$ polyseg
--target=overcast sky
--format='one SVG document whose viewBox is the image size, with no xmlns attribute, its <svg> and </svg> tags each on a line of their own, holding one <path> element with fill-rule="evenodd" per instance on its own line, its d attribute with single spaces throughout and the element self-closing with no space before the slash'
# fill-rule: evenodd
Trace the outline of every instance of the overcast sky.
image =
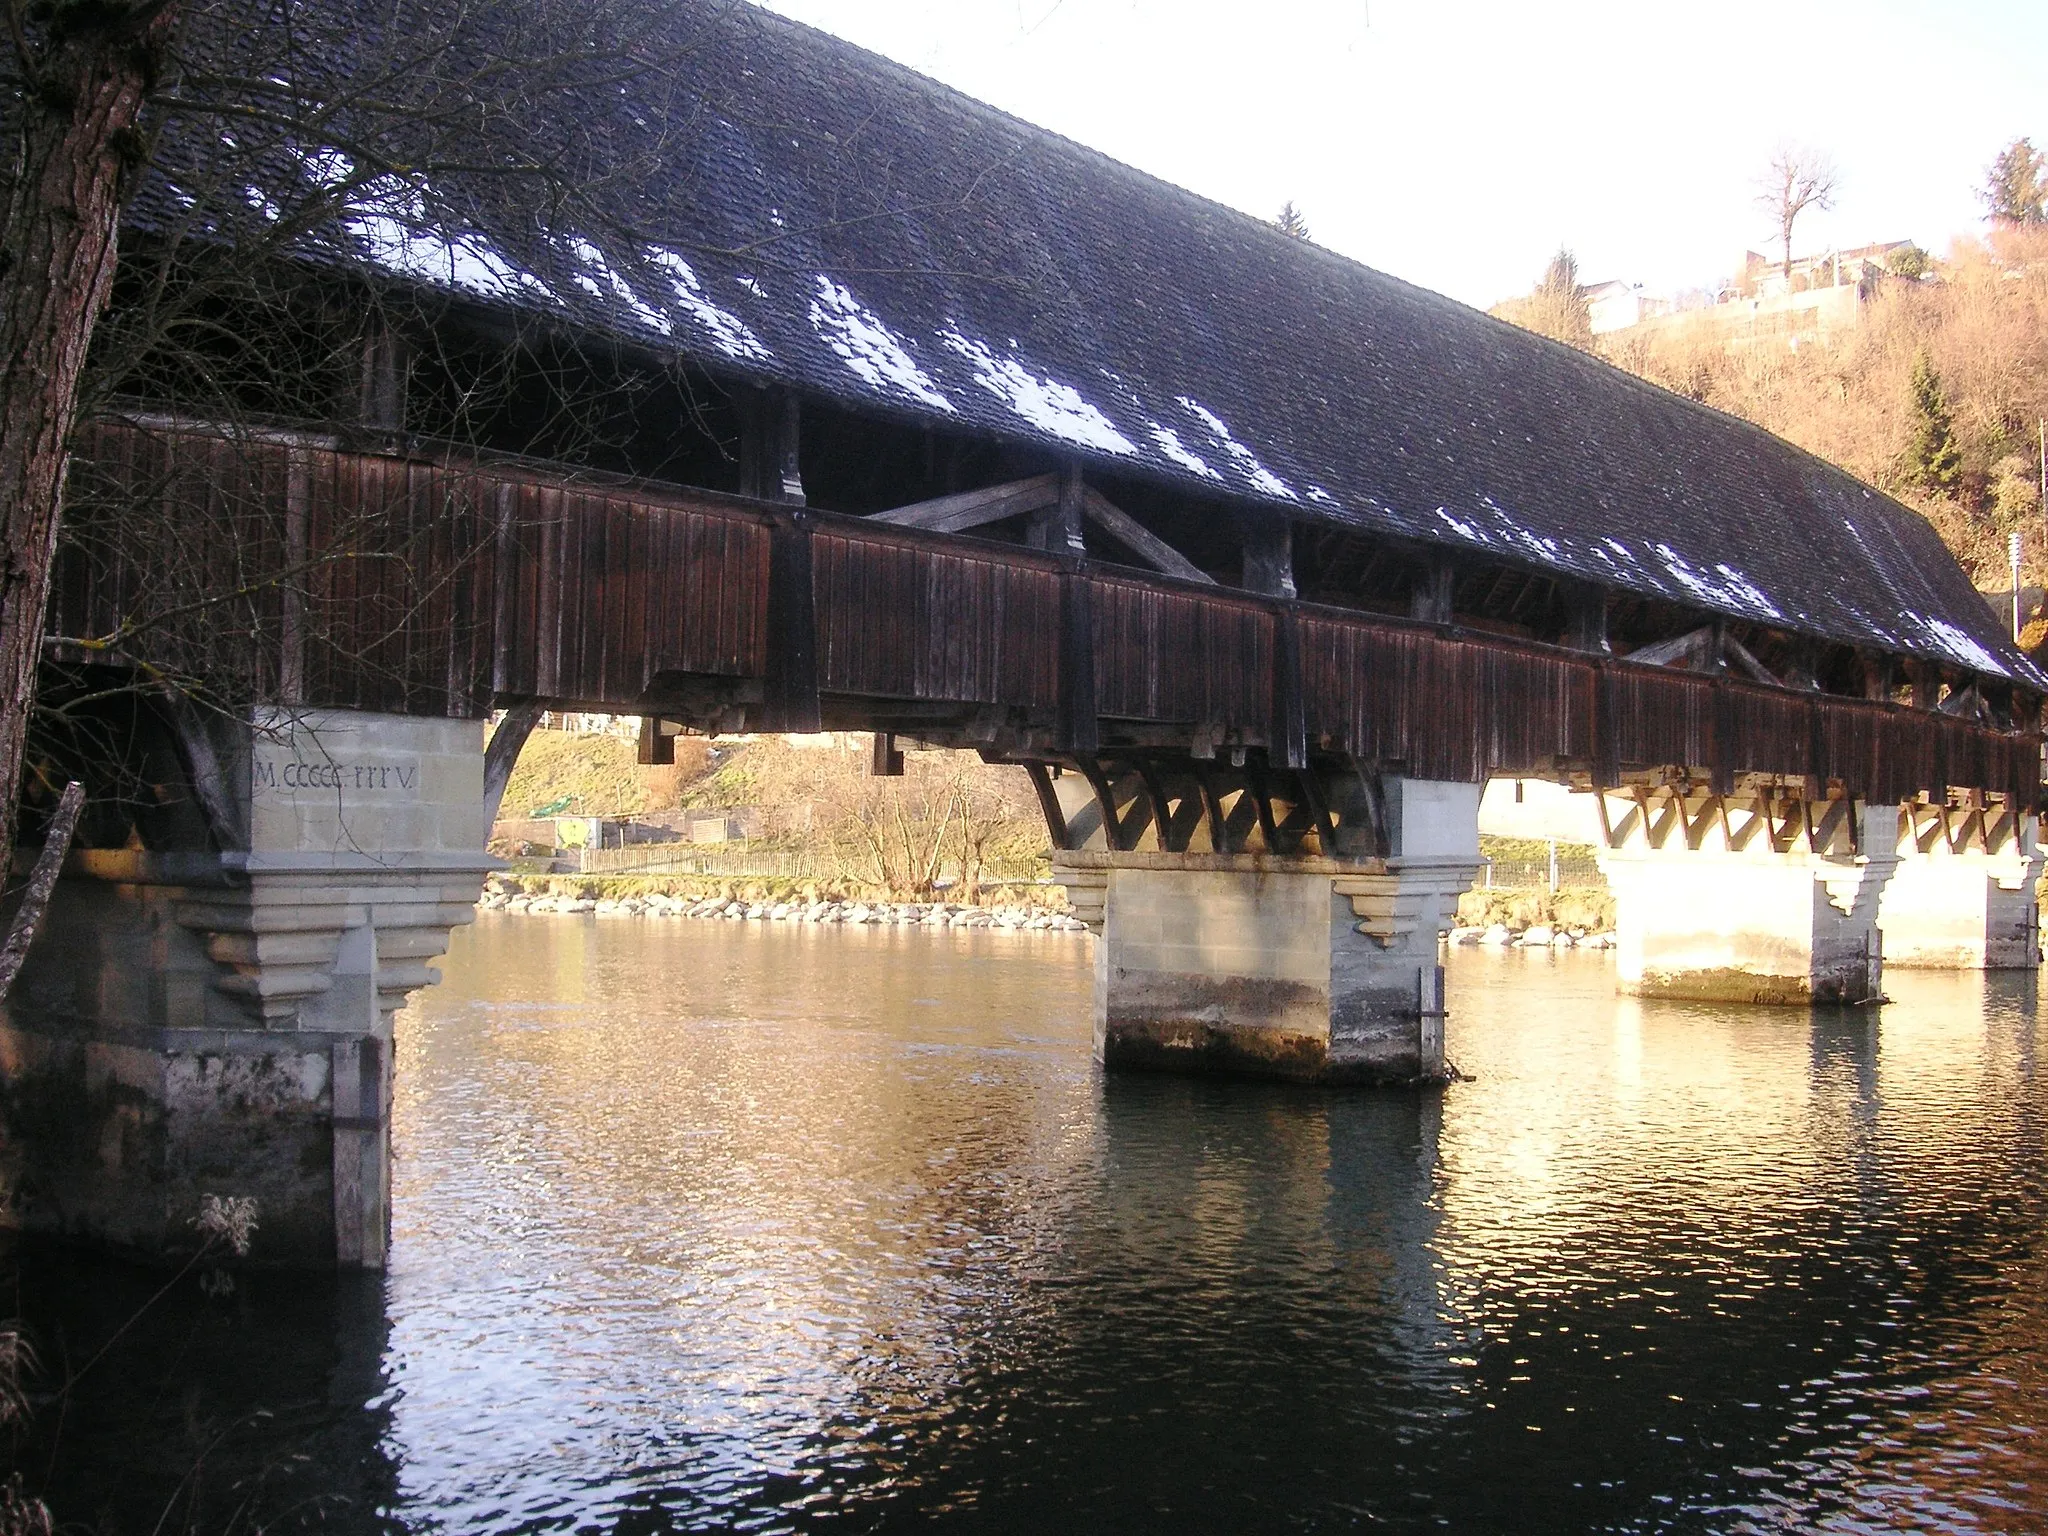
<svg viewBox="0 0 2048 1536">
<path fill-rule="evenodd" d="M 1268 217 L 1290 198 L 1303 208 L 1317 241 L 1375 266 L 1481 306 L 1528 288 L 1561 241 L 1578 252 L 1584 279 L 1624 278 L 1663 292 L 1732 273 L 1745 248 L 1769 248 L 1769 221 L 1756 209 L 1754 181 L 1778 142 L 1810 143 L 1832 154 L 1843 175 L 1837 210 L 1800 225 L 1801 250 L 1909 237 L 1937 251 L 1982 225 L 1976 190 L 2000 147 L 2023 133 L 2048 146 L 2048 0 L 1860 0 L 1852 7 L 1820 3 L 1716 5 L 1629 0 L 770 0 L 775 9 L 893 57 L 996 105 L 1217 200 Z"/>
</svg>

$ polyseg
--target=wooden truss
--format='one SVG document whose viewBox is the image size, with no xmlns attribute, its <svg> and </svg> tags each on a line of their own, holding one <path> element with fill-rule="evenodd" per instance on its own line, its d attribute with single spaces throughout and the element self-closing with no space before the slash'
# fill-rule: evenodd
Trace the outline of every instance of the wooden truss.
<svg viewBox="0 0 2048 1536">
<path fill-rule="evenodd" d="M 1821 800 L 1761 792 L 1740 797 L 1668 788 L 1630 790 L 1601 792 L 1595 796 L 1604 846 L 1616 852 L 1632 847 L 1652 850 L 1799 853 L 1846 856 L 1861 852 L 1855 800 L 1844 798 Z"/>
<path fill-rule="evenodd" d="M 1336 852 L 1338 827 L 1319 777 L 1311 772 L 1272 768 L 1253 758 L 1238 767 L 1188 758 L 1130 757 L 1084 758 L 1058 770 L 1042 762 L 1026 763 L 1057 851 L 1263 853 L 1287 856 L 1330 855 Z M 1078 807 L 1054 785 L 1054 771 L 1077 773 L 1091 792 Z"/>
</svg>

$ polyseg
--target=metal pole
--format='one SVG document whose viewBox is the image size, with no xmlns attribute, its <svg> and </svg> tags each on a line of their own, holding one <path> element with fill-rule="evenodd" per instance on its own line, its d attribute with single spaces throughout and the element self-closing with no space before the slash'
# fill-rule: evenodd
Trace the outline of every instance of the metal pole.
<svg viewBox="0 0 2048 1536">
<path fill-rule="evenodd" d="M 1559 888 L 1557 853 L 1557 844 L 1555 838 L 1548 841 L 1548 861 L 1549 889 L 1552 894 L 1556 893 Z"/>
<path fill-rule="evenodd" d="M 2009 534 L 2009 556 L 2012 580 L 2012 632 L 2015 642 L 2019 639 L 2021 631 L 2021 569 L 2022 539 L 2019 531 L 2015 530 Z"/>
</svg>

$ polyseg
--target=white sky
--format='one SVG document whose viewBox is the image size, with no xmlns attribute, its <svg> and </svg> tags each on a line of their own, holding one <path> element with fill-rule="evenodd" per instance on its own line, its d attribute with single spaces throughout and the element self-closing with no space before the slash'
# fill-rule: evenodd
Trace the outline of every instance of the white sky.
<svg viewBox="0 0 2048 1536">
<path fill-rule="evenodd" d="M 1302 207 L 1320 244 L 1479 306 L 1528 289 L 1561 241 L 1578 252 L 1583 279 L 1624 278 L 1663 292 L 1732 273 L 1745 248 L 1769 249 L 1770 228 L 1754 203 L 1756 177 L 1778 142 L 1809 143 L 1832 154 L 1844 177 L 1837 210 L 1801 221 L 1800 250 L 1910 237 L 1936 252 L 1982 224 L 1975 191 L 1996 151 L 2023 133 L 2048 147 L 2048 0 L 1802 0 L 1741 6 L 1637 0 L 832 0 L 770 0 L 773 8 L 888 55 L 996 105 L 1217 200 L 1268 218 L 1290 197 Z"/>
</svg>

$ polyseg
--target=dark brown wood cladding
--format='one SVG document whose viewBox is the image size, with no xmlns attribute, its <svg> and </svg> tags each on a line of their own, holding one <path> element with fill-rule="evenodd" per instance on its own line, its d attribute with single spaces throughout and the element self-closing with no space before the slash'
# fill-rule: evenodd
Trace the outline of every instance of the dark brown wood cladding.
<svg viewBox="0 0 2048 1536">
<path fill-rule="evenodd" d="M 1252 600 L 1157 587 L 1134 580 L 1097 576 L 1089 582 L 1095 652 L 1095 695 L 1098 715 L 1106 719 L 1212 725 L 1266 732 L 1272 715 L 1275 616 L 1269 607 Z"/>
<path fill-rule="evenodd" d="M 186 676 L 227 677 L 249 698 L 471 718 L 516 698 L 630 712 L 663 675 L 762 681 L 770 670 L 770 558 L 776 536 L 807 538 L 819 690 L 846 698 L 992 707 L 1046 723 L 1062 710 L 1062 584 L 1073 583 L 1093 649 L 1091 721 L 1147 723 L 1271 742 L 1287 702 L 1277 601 L 1065 563 L 1050 556 L 704 494 L 591 483 L 532 469 L 99 421 L 80 429 L 51 617 L 55 633 L 124 649 Z M 1517 641 L 1325 608 L 1297 606 L 1301 719 L 1309 752 L 1379 762 L 1422 777 L 1461 780 L 1589 767 L 1597 775 L 1664 766 L 1829 781 L 1880 802 L 1958 787 L 1999 791 L 2038 804 L 2040 738 L 1899 706 L 1621 662 Z"/>
<path fill-rule="evenodd" d="M 552 485 L 530 478 L 499 478 L 491 491 L 502 499 L 507 552 L 496 562 L 511 586 L 497 622 L 495 693 L 626 709 L 638 704 L 654 680 L 663 675 L 758 678 L 766 667 L 770 523 L 766 518 L 719 507 L 690 507 L 612 491 Z"/>
<path fill-rule="evenodd" d="M 988 551 L 956 549 L 892 538 L 881 529 L 834 527 L 813 534 L 812 553 L 820 690 L 833 694 L 1053 709 L 1058 697 L 1059 576 L 1050 563 L 1011 562 Z"/>
</svg>

